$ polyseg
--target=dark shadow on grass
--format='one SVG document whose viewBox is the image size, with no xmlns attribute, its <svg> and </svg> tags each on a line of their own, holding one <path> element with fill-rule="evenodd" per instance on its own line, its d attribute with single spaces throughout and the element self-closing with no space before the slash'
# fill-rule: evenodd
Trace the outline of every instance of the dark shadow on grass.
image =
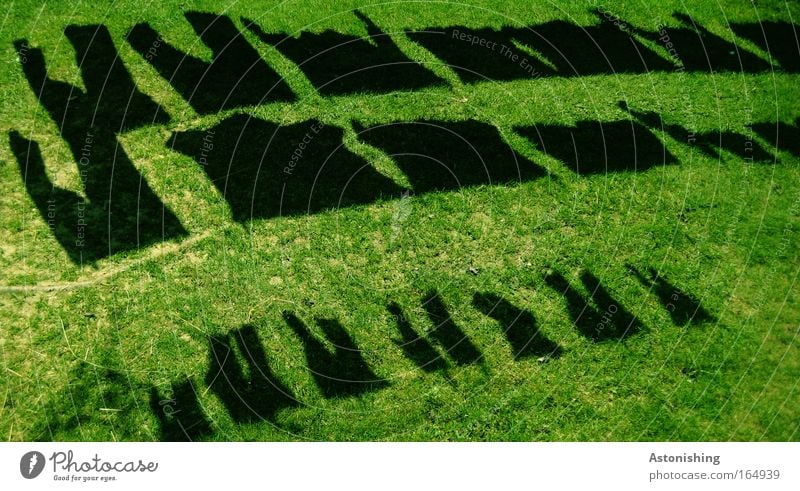
<svg viewBox="0 0 800 491">
<path fill-rule="evenodd" d="M 371 203 L 385 198 L 402 196 L 403 189 L 369 165 L 366 161 L 343 146 L 343 130 L 314 120 L 284 126 L 245 115 L 235 115 L 221 122 L 209 130 L 175 133 L 166 145 L 195 159 L 230 205 L 233 217 L 237 221 L 313 213 L 350 206 Z"/>
<path fill-rule="evenodd" d="M 446 83 L 419 63 L 410 59 L 398 48 L 389 35 L 383 32 L 367 17 L 358 11 L 354 14 L 367 26 L 368 38 L 342 34 L 329 30 L 320 33 L 302 32 L 298 38 L 284 33 L 268 34 L 252 21 L 242 18 L 243 23 L 263 41 L 273 46 L 300 68 L 320 94 L 330 96 L 357 93 L 382 93 L 405 90 L 413 90 Z"/>
<path fill-rule="evenodd" d="M 505 142 L 496 127 L 473 120 L 459 122 L 423 121 L 398 122 L 367 127 L 355 124 L 359 139 L 365 143 L 377 147 L 394 159 L 400 169 L 407 177 L 415 193 L 449 190 L 457 190 L 463 187 L 483 185 L 505 185 L 529 181 L 544 176 L 544 170 L 516 152 Z"/>
<path fill-rule="evenodd" d="M 782 122 L 772 123 L 757 123 L 752 125 L 753 130 L 775 148 L 781 151 L 786 151 L 800 157 L 800 117 L 792 124 Z"/>
<path fill-rule="evenodd" d="M 698 148 L 707 155 L 713 158 L 721 158 L 723 150 L 729 152 L 746 161 L 750 162 L 773 163 L 775 157 L 751 138 L 746 135 L 726 130 L 713 132 L 697 132 L 688 139 L 687 143 Z M 670 125 L 664 128 L 674 137 L 685 134 L 685 130 L 678 126 Z"/>
<path fill-rule="evenodd" d="M 226 336 L 214 336 L 209 339 L 209 370 L 206 376 L 206 382 L 209 387 L 220 399 L 234 421 L 242 423 L 272 421 L 280 409 L 297 406 L 297 402 L 292 394 L 277 378 L 270 369 L 266 355 L 254 327 L 250 325 L 245 325 Z M 233 343 L 237 346 L 240 355 L 247 367 L 247 376 L 234 355 Z"/>
<path fill-rule="evenodd" d="M 631 171 L 644 171 L 653 167 L 676 163 L 677 159 L 666 149 L 663 143 L 644 126 L 636 122 L 625 120 L 612 122 L 588 121 L 578 121 L 574 126 L 552 125 L 538 125 L 514 128 L 521 134 L 534 143 L 542 152 L 550 155 L 560 161 L 568 168 L 580 175 L 585 175 Z"/>
<path fill-rule="evenodd" d="M 642 330 L 642 323 L 631 313 L 603 286 L 600 280 L 589 271 L 584 271 L 581 275 L 581 280 L 584 286 L 590 293 L 590 297 L 597 307 L 597 312 L 602 312 L 600 320 L 601 326 L 596 326 L 597 337 L 601 338 L 618 339 L 624 338 L 637 333 Z"/>
<path fill-rule="evenodd" d="M 172 212 L 162 203 L 130 160 L 116 138 L 117 133 L 151 123 L 165 123 L 170 119 L 149 97 L 138 91 L 117 53 L 107 29 L 101 25 L 91 26 L 68 26 L 64 32 L 75 49 L 86 91 L 75 86 L 49 78 L 42 50 L 30 47 L 24 39 L 15 42 L 17 50 L 26 50 L 22 68 L 31 88 L 58 127 L 76 162 L 85 196 L 55 186 L 47 175 L 39 146 L 13 131 L 10 136 L 12 150 L 16 157 L 29 194 L 61 245 L 74 263 L 92 262 L 116 253 L 132 250 L 185 235 L 185 230 Z"/>
<path fill-rule="evenodd" d="M 468 365 L 482 362 L 482 354 L 462 329 L 455 324 L 447 308 L 438 292 L 434 290 L 427 293 L 422 304 L 433 327 L 427 332 L 427 336 L 436 341 L 453 361 L 458 365 Z"/>
<path fill-rule="evenodd" d="M 24 138 L 18 132 L 12 131 L 9 136 L 11 149 L 15 156 L 27 191 L 53 235 L 75 264 L 91 263 L 116 253 L 129 251 L 182 236 L 186 233 L 178 220 L 153 192 L 120 147 L 108 147 L 108 138 L 116 145 L 115 137 L 97 128 L 88 141 L 93 141 L 90 160 L 78 161 L 86 198 L 76 193 L 56 186 L 47 175 L 39 146 L 36 142 Z"/>
<path fill-rule="evenodd" d="M 556 75 L 556 71 L 541 61 L 518 48 L 514 42 L 521 30 L 508 28 L 497 30 L 490 28 L 474 29 L 463 26 L 451 26 L 447 27 L 432 27 L 417 31 L 407 31 L 406 34 L 410 39 L 424 47 L 453 70 L 463 83 L 475 83 L 483 81 L 506 81 Z M 472 40 L 476 40 L 476 44 L 472 45 Z"/>
<path fill-rule="evenodd" d="M 329 319 L 317 319 L 317 323 L 328 341 L 333 345 L 333 350 L 329 348 L 313 334 L 310 330 L 294 313 L 284 312 L 283 317 L 303 343 L 309 369 L 319 389 L 326 398 L 353 396 L 388 386 L 387 382 L 381 379 L 370 369 L 354 341 L 337 320 Z"/>
<path fill-rule="evenodd" d="M 622 339 L 638 332 L 641 328 L 640 322 L 631 314 L 602 287 L 599 280 L 590 273 L 584 272 L 581 277 L 583 284 L 590 293 L 588 297 L 581 294 L 560 272 L 553 272 L 544 277 L 546 284 L 564 297 L 567 305 L 567 311 L 575 326 L 582 335 L 593 342 L 599 342 Z"/>
<path fill-rule="evenodd" d="M 176 384 L 171 384 L 171 393 L 166 395 L 160 393 L 156 387 L 152 387 L 150 393 L 150 406 L 153 413 L 157 418 L 160 426 L 160 440 L 172 442 L 185 441 L 195 441 L 213 433 L 212 427 L 201 406 L 197 397 L 197 391 L 192 380 L 187 378 L 186 380 Z"/>
<path fill-rule="evenodd" d="M 635 33 L 657 44 L 666 51 L 667 56 L 676 56 L 685 70 L 695 72 L 719 72 L 723 71 L 753 73 L 771 71 L 772 67 L 768 62 L 739 46 L 713 33 L 686 14 L 674 12 L 673 17 L 680 22 L 680 27 L 666 26 L 660 31 L 647 31 L 639 29 L 634 29 Z"/>
<path fill-rule="evenodd" d="M 147 23 L 136 24 L 127 34 L 128 41 L 175 89 L 198 113 L 208 114 L 227 109 L 279 101 L 291 102 L 296 99 L 288 85 L 260 56 L 241 34 L 229 17 L 200 12 L 186 12 L 185 16 L 203 43 L 212 50 L 213 56 L 210 62 L 179 50 L 167 42 Z"/>
<path fill-rule="evenodd" d="M 522 28 L 504 27 L 498 30 L 488 28 L 478 29 L 456 26 L 409 31 L 407 35 L 449 65 L 466 84 L 485 80 L 502 81 L 553 76 L 568 77 L 621 73 L 643 73 L 673 69 L 672 64 L 657 55 L 632 36 L 598 14 L 599 23 L 588 26 L 579 26 L 567 21 L 558 20 Z"/>
<path fill-rule="evenodd" d="M 631 265 L 626 265 L 631 272 L 644 287 L 649 289 L 658 297 L 659 301 L 671 317 L 673 323 L 677 326 L 684 326 L 688 324 L 700 324 L 714 321 L 715 317 L 701 306 L 700 301 L 690 294 L 669 282 L 664 276 L 660 274 L 653 268 L 649 267 L 646 275 Z"/>
<path fill-rule="evenodd" d="M 141 415 L 140 395 L 146 392 L 146 387 L 139 384 L 124 373 L 114 369 L 81 361 L 69 371 L 67 384 L 52 393 L 51 397 L 44 398 L 36 421 L 30 421 L 33 425 L 31 432 L 34 441 L 84 441 L 88 439 L 97 439 L 99 434 L 108 440 L 112 438 L 126 440 L 143 439 L 143 432 L 148 431 L 129 423 Z M 13 394 L 8 394 L 11 402 Z"/>
<path fill-rule="evenodd" d="M 408 37 L 423 46 L 451 67 L 464 83 L 473 83 L 486 80 L 499 81 L 545 77 L 572 77 L 620 74 L 641 74 L 681 70 L 696 72 L 724 71 L 754 73 L 769 71 L 772 67 L 766 60 L 713 33 L 684 14 L 673 14 L 681 25 L 652 31 L 637 28 L 620 19 L 615 19 L 606 13 L 595 10 L 598 22 L 584 27 L 562 19 L 520 28 L 512 27 L 475 29 L 462 26 L 436 27 L 407 32 Z M 782 23 L 767 26 L 771 29 L 770 45 L 781 45 L 773 53 L 787 71 L 796 71 L 798 51 L 791 52 L 797 45 L 791 25 Z M 760 32 L 752 33 L 749 26 L 736 31 L 759 44 L 764 44 Z M 652 49 L 642 42 L 642 37 L 657 46 Z"/>
<path fill-rule="evenodd" d="M 567 311 L 575 326 L 582 335 L 594 341 L 600 341 L 601 339 L 595 329 L 600 317 L 600 313 L 595 310 L 589 303 L 589 299 L 583 296 L 578 290 L 574 288 L 564 276 L 558 272 L 553 272 L 544 277 L 545 283 L 551 288 L 563 296 L 567 307 Z"/>
<path fill-rule="evenodd" d="M 779 21 L 765 21 L 758 23 L 731 23 L 730 26 L 736 35 L 747 39 L 760 47 L 779 63 L 782 70 L 786 72 L 795 73 L 800 72 L 800 33 L 796 24 Z"/>
<path fill-rule="evenodd" d="M 500 296 L 489 293 L 474 293 L 472 304 L 481 312 L 499 322 L 504 334 L 512 349 L 515 361 L 530 357 L 557 357 L 563 352 L 559 345 L 542 334 L 532 313 L 518 308 Z"/>
<path fill-rule="evenodd" d="M 558 76 L 581 76 L 629 73 L 646 73 L 654 71 L 667 71 L 673 68 L 672 64 L 652 51 L 623 28 L 608 20 L 601 12 L 594 12 L 598 20 L 597 24 L 586 26 L 579 26 L 567 21 L 557 20 L 519 30 L 515 36 L 517 41 L 540 55 L 555 67 Z"/>
<path fill-rule="evenodd" d="M 40 49 L 29 46 L 25 39 L 13 42 L 17 51 L 25 53 L 21 66 L 31 88 L 71 146 L 75 146 L 72 152 L 79 154 L 76 150 L 83 146 L 82 136 L 89 127 L 100 127 L 112 133 L 118 133 L 149 124 L 161 124 L 169 122 L 170 118 L 150 97 L 139 91 L 118 53 L 107 28 L 103 25 L 69 25 L 63 31 L 75 50 L 76 60 L 85 89 L 49 77 L 43 53 Z"/>
<path fill-rule="evenodd" d="M 401 349 L 406 357 L 417 365 L 422 370 L 429 373 L 448 368 L 448 364 L 439 352 L 422 336 L 416 332 L 403 312 L 400 306 L 396 303 L 392 302 L 386 307 L 396 322 L 401 338 L 399 341 L 395 340 L 395 344 Z"/>
<path fill-rule="evenodd" d="M 650 111 L 643 112 L 629 109 L 623 101 L 619 103 L 621 109 L 627 112 L 634 118 L 655 132 L 662 131 L 677 141 L 695 148 L 707 156 L 716 159 L 723 157 L 723 151 L 733 154 L 747 162 L 774 163 L 775 159 L 773 155 L 750 137 L 746 135 L 728 130 L 722 130 L 709 132 L 691 131 L 679 125 L 665 123 L 658 113 Z"/>
</svg>

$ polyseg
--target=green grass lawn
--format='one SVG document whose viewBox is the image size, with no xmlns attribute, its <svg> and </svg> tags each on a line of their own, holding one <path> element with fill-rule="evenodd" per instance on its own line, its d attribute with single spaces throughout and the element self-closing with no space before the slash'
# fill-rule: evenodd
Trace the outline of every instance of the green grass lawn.
<svg viewBox="0 0 800 491">
<path fill-rule="evenodd" d="M 0 74 L 0 360 L 0 436 L 9 440 L 795 440 L 800 436 L 800 286 L 799 72 L 785 37 L 770 45 L 772 58 L 744 26 L 760 22 L 786 23 L 800 16 L 798 6 L 777 1 L 632 3 L 471 1 L 467 3 L 268 1 L 156 3 L 126 0 L 115 2 L 12 2 L 0 26 L 4 67 Z M 193 95 L 197 77 L 165 70 L 190 52 L 199 67 L 213 55 L 192 27 L 208 18 L 187 12 L 226 14 L 241 37 L 229 48 L 231 67 L 246 59 L 253 70 L 225 102 L 222 81 L 236 70 L 222 67 Z M 380 64 L 354 52 L 357 48 L 406 61 L 409 76 L 369 72 L 328 80 L 324 78 L 341 60 Z M 648 67 L 638 71 L 627 40 L 605 60 L 571 41 L 574 26 L 586 27 L 600 42 L 633 36 Z M 75 227 L 48 224 L 48 205 L 57 192 L 68 214 L 85 202 L 87 243 L 76 245 Z M 105 173 L 82 175 L 81 151 L 92 161 L 115 158 L 115 189 L 95 186 Z M 512 39 L 517 61 L 452 34 L 454 28 L 485 39 Z M 318 43 L 347 34 L 354 51 L 306 61 Z M 712 50 L 707 60 L 686 42 L 687 17 L 691 17 Z M 75 61 L 78 45 L 105 42 L 84 59 L 84 74 Z M 283 169 L 308 130 L 313 133 L 290 173 Z M 116 67 L 98 75 L 97 65 L 116 49 Z M 654 34 L 664 25 L 680 63 Z M 561 53 L 525 31 L 538 25 Z M 277 87 L 264 100 L 253 89 L 268 80 Z M 40 101 L 32 87 L 44 77 L 51 79 Z M 120 234 L 110 239 L 102 234 L 107 219 Z M 604 15 L 625 23 L 597 28 Z M 264 189 L 248 187 L 258 172 Z M 771 136 L 780 122 L 778 149 Z M 315 171 L 331 153 L 330 165 Z"/>
</svg>

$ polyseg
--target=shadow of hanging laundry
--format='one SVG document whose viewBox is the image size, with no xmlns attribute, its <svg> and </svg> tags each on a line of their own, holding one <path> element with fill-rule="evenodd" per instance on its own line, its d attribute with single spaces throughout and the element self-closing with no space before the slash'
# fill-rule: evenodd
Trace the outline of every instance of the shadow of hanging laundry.
<svg viewBox="0 0 800 491">
<path fill-rule="evenodd" d="M 697 22 L 691 17 L 682 13 L 672 14 L 680 23 L 680 27 L 665 26 L 659 31 L 647 31 L 639 29 L 633 29 L 635 33 L 659 45 L 670 56 L 676 57 L 686 71 L 707 72 L 718 72 L 723 71 L 753 73 L 769 71 L 773 68 L 767 61 L 739 46 L 715 34 Z"/>
<path fill-rule="evenodd" d="M 83 26 L 70 25 L 64 33 L 74 47 L 86 91 L 49 77 L 43 53 L 40 49 L 30 47 L 24 39 L 15 42 L 16 49 L 26 49 L 26 56 L 22 68 L 31 88 L 58 127 L 74 158 L 86 199 L 74 192 L 56 187 L 48 177 L 38 144 L 26 139 L 16 132 L 10 132 L 10 141 L 28 192 L 58 241 L 74 263 L 92 262 L 116 253 L 128 251 L 185 235 L 186 231 L 172 212 L 162 203 L 130 160 L 116 138 L 117 133 L 151 123 L 166 123 L 170 118 L 150 98 L 138 90 L 118 55 L 107 29 L 103 25 Z"/>
<path fill-rule="evenodd" d="M 198 113 L 207 114 L 238 107 L 257 105 L 271 102 L 294 101 L 295 97 L 288 85 L 261 57 L 242 35 L 229 17 L 199 12 L 186 12 L 185 16 L 203 43 L 211 49 L 213 53 L 210 63 L 190 53 L 184 53 L 170 44 L 147 23 L 136 24 L 127 34 L 128 41 L 175 89 Z"/>
<path fill-rule="evenodd" d="M 752 162 L 775 163 L 775 157 L 758 143 L 746 135 L 729 130 L 722 130 L 707 132 L 691 131 L 679 125 L 665 123 L 657 113 L 651 111 L 641 112 L 629 109 L 624 102 L 620 102 L 620 108 L 627 112 L 638 121 L 647 126 L 654 132 L 664 132 L 675 140 L 698 150 L 710 157 L 715 159 L 722 158 L 724 152 L 732 153 L 744 160 Z"/>
<path fill-rule="evenodd" d="M 236 115 L 224 120 L 209 130 L 175 133 L 167 144 L 171 148 L 194 158 L 228 202 L 235 220 L 241 222 L 249 220 L 291 215 L 310 214 L 342 207 L 371 203 L 385 198 L 402 196 L 403 189 L 369 165 L 366 161 L 343 146 L 343 130 L 314 120 L 284 126 L 244 115 Z"/>
<path fill-rule="evenodd" d="M 177 384 L 171 384 L 171 393 L 166 395 L 159 392 L 155 387 L 151 387 L 150 398 L 150 408 L 157 418 L 160 426 L 160 440 L 173 442 L 182 441 L 193 441 L 213 433 L 211 424 L 200 405 L 197 395 L 197 390 L 190 378 Z"/>
<path fill-rule="evenodd" d="M 56 239 L 75 264 L 91 263 L 114 254 L 138 249 L 159 242 L 183 236 L 187 233 L 178 220 L 153 192 L 117 143 L 114 135 L 95 128 L 86 133 L 86 155 L 79 158 L 78 165 L 86 198 L 73 191 L 58 187 L 48 177 L 38 144 L 21 136 L 18 132 L 12 131 L 9 136 L 11 149 L 15 156 L 26 190 Z"/>
<path fill-rule="evenodd" d="M 439 352 L 431 345 L 429 341 L 415 331 L 407 318 L 398 304 L 392 302 L 387 307 L 397 324 L 399 332 L 402 338 L 400 341 L 394 340 L 395 344 L 400 347 L 406 357 L 413 362 L 421 369 L 426 372 L 432 372 L 448 368 L 448 364 Z"/>
<path fill-rule="evenodd" d="M 367 364 L 355 342 L 338 321 L 331 319 L 317 319 L 318 324 L 328 342 L 333 345 L 331 350 L 312 333 L 308 327 L 292 312 L 284 312 L 284 318 L 303 343 L 309 369 L 323 396 L 327 398 L 342 397 L 358 395 L 388 386 L 388 382 L 378 377 Z"/>
<path fill-rule="evenodd" d="M 108 367 L 100 360 L 100 364 L 78 361 L 74 364 L 66 360 L 62 368 L 67 370 L 67 382 L 59 387 L 48 387 L 49 393 L 38 402 L 36 408 L 38 417 L 32 419 L 29 440 L 49 442 L 58 441 L 83 441 L 95 439 L 133 441 L 147 440 L 156 437 L 148 426 L 130 423 L 137 420 L 144 423 L 143 416 L 147 411 L 142 410 L 143 397 L 147 392 L 147 387 L 136 380 L 128 373 Z M 9 395 L 7 402 L 13 400 Z"/>
<path fill-rule="evenodd" d="M 436 27 L 407 32 L 408 37 L 423 46 L 450 66 L 464 83 L 473 83 L 486 80 L 499 81 L 555 76 L 568 77 L 623 73 L 647 73 L 651 71 L 666 71 L 674 69 L 674 65 L 652 51 L 630 34 L 597 13 L 599 23 L 588 26 L 579 26 L 567 21 L 559 20 L 521 28 L 505 27 L 498 29 L 472 29 L 464 26 Z"/>
<path fill-rule="evenodd" d="M 569 315 L 580 334 L 593 342 L 599 342 L 623 339 L 641 330 L 641 323 L 623 307 L 621 303 L 614 299 L 595 276 L 588 272 L 584 272 L 581 276 L 581 281 L 589 292 L 589 296 L 583 296 L 560 272 L 552 272 L 544 278 L 546 284 L 564 297 Z"/>
<path fill-rule="evenodd" d="M 433 327 L 427 331 L 426 335 L 436 341 L 451 359 L 458 365 L 468 365 L 482 362 L 482 354 L 466 334 L 453 320 L 438 291 L 432 290 L 424 298 L 422 304 Z"/>
<path fill-rule="evenodd" d="M 778 150 L 792 153 L 797 156 L 800 156 L 800 117 L 792 124 L 782 122 L 772 123 L 768 122 L 764 123 L 756 123 L 752 125 L 753 130 L 770 144 Z"/>
<path fill-rule="evenodd" d="M 500 296 L 489 293 L 475 293 L 473 297 L 473 305 L 481 312 L 499 322 L 504 334 L 512 349 L 515 361 L 530 357 L 541 357 L 545 356 L 558 357 L 562 350 L 559 345 L 542 334 L 537 325 L 536 319 L 532 313 L 518 308 Z"/>
<path fill-rule="evenodd" d="M 786 72 L 795 73 L 800 72 L 800 31 L 796 24 L 778 21 L 765 21 L 758 23 L 731 23 L 730 26 L 736 35 L 749 40 L 761 48 L 780 64 L 780 69 Z"/>
<path fill-rule="evenodd" d="M 514 128 L 517 132 L 526 137 L 542 151 L 562 162 L 565 166 L 580 175 L 633 171 L 643 171 L 653 167 L 677 162 L 674 156 L 668 152 L 662 142 L 645 127 L 636 122 L 626 120 L 611 122 L 589 121 L 579 121 L 573 126 L 551 125 L 539 125 Z"/>
<path fill-rule="evenodd" d="M 707 311 L 695 297 L 669 282 L 666 278 L 651 267 L 647 268 L 647 276 L 631 265 L 626 265 L 631 272 L 644 287 L 650 289 L 658 298 L 661 304 L 671 316 L 673 324 L 680 326 L 691 324 L 699 324 L 716 320 L 714 316 Z"/>
<path fill-rule="evenodd" d="M 507 144 L 494 126 L 472 120 L 458 122 L 432 121 L 416 121 L 398 122 L 367 127 L 355 124 L 359 140 L 380 149 L 394 159 L 400 169 L 407 177 L 415 193 L 449 190 L 457 190 L 463 187 L 483 185 L 505 185 L 532 180 L 544 176 L 544 170 L 516 152 Z"/>
<path fill-rule="evenodd" d="M 263 41 L 271 45 L 296 64 L 320 94 L 328 96 L 356 93 L 383 93 L 395 91 L 412 90 L 446 83 L 432 72 L 406 56 L 396 45 L 389 34 L 385 33 L 367 17 L 356 9 L 355 15 L 367 26 L 368 38 L 342 34 L 329 30 L 319 33 L 301 32 L 298 38 L 287 34 L 267 34 L 253 21 L 242 18 L 243 23 Z"/>
<path fill-rule="evenodd" d="M 170 119 L 167 113 L 148 96 L 139 91 L 118 53 L 107 28 L 103 25 L 69 25 L 63 31 L 75 50 L 76 60 L 85 90 L 71 84 L 50 78 L 42 50 L 30 46 L 24 38 L 13 42 L 17 51 L 26 53 L 21 67 L 33 92 L 59 128 L 70 145 L 78 148 L 82 146 L 82 141 L 75 142 L 75 135 L 81 137 L 88 127 L 100 127 L 112 133 L 118 133 L 145 125 L 167 123 Z"/>
<path fill-rule="evenodd" d="M 206 382 L 213 393 L 217 395 L 234 421 L 247 423 L 274 420 L 275 415 L 280 409 L 297 406 L 297 401 L 288 388 L 283 385 L 271 371 L 266 355 L 254 327 L 250 325 L 246 325 L 226 336 L 216 336 L 209 339 L 209 370 L 206 376 Z M 234 344 L 238 349 L 241 358 L 247 366 L 246 375 L 235 355 Z"/>
<path fill-rule="evenodd" d="M 497 30 L 489 28 L 474 29 L 463 26 L 451 26 L 447 27 L 432 27 L 416 31 L 405 31 L 408 37 L 432 53 L 454 71 L 463 83 L 475 83 L 485 81 L 506 81 L 557 75 L 556 71 L 548 65 L 517 47 L 515 41 L 520 30 L 508 28 Z"/>
</svg>

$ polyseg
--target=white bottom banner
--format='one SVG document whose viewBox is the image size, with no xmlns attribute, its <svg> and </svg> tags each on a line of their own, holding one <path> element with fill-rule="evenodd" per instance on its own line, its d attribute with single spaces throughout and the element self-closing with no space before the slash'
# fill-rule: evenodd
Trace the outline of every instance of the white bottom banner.
<svg viewBox="0 0 800 491">
<path fill-rule="evenodd" d="M 0 443 L 0 490 L 77 489 L 139 490 L 147 486 L 160 489 L 176 486 L 196 485 L 202 488 L 245 486 L 249 489 L 345 489 L 349 490 L 442 489 L 476 490 L 513 488 L 518 489 L 559 489 L 576 486 L 587 486 L 593 489 L 721 489 L 800 490 L 800 443 L 185 443 Z"/>
</svg>

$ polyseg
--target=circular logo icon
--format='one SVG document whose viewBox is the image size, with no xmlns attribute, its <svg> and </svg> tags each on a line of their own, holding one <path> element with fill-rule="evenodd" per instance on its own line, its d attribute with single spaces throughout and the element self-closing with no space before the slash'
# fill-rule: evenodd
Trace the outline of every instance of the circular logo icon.
<svg viewBox="0 0 800 491">
<path fill-rule="evenodd" d="M 43 454 L 37 451 L 30 451 L 23 455 L 20 461 L 20 471 L 23 477 L 27 479 L 34 479 L 41 473 L 44 468 L 45 462 L 45 458 Z"/>
</svg>

